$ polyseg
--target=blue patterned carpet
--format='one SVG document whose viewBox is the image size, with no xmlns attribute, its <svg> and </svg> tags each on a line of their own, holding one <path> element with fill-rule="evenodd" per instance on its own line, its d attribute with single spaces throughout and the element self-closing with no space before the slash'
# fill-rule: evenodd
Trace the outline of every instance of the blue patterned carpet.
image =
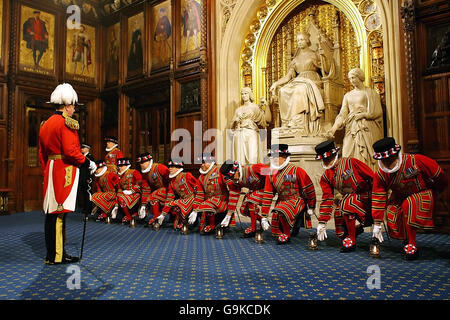
<svg viewBox="0 0 450 320">
<path fill-rule="evenodd" d="M 360 236 L 356 252 L 345 254 L 339 253 L 339 241 L 330 229 L 326 243 L 320 243 L 320 251 L 309 251 L 306 247 L 309 231 L 302 230 L 288 246 L 278 246 L 273 238 L 266 232 L 264 245 L 255 244 L 252 239 L 240 239 L 242 231 L 239 225 L 226 233 L 224 239 L 218 240 L 213 236 L 200 236 L 197 231 L 184 236 L 175 231 L 167 224 L 158 232 L 139 225 L 134 229 L 117 224 L 106 224 L 92 221 L 88 222 L 83 259 L 80 265 L 81 289 L 68 290 L 67 283 L 70 274 L 66 272 L 67 265 L 48 266 L 42 262 L 45 256 L 44 233 L 44 216 L 39 211 L 0 217 L 0 299 L 67 300 L 103 299 L 142 300 L 146 299 L 161 300 L 224 300 L 302 300 L 306 299 L 323 300 L 331 299 L 366 300 L 404 299 L 409 300 L 441 300 L 450 298 L 450 235 L 418 234 L 418 244 L 423 253 L 418 261 L 404 261 L 401 254 L 402 246 L 400 241 L 385 239 L 382 249 L 382 259 L 369 258 L 368 251 L 370 236 L 368 232 Z M 66 249 L 70 255 L 79 255 L 83 226 L 81 214 L 71 214 L 67 220 L 67 240 Z M 366 269 L 371 265 L 379 266 L 381 273 L 380 289 L 368 289 L 366 283 L 369 276 Z"/>
</svg>

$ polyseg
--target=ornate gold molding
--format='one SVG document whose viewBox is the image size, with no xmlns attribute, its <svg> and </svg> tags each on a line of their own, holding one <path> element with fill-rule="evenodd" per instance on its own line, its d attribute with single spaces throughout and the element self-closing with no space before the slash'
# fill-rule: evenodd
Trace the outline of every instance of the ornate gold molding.
<svg viewBox="0 0 450 320">
<path fill-rule="evenodd" d="M 279 27 L 290 13 L 307 0 L 263 0 L 254 17 L 250 18 L 251 22 L 241 47 L 240 64 L 241 71 L 240 86 L 252 86 L 256 99 L 266 95 L 267 85 L 265 70 L 266 71 L 269 48 Z M 354 48 L 343 48 L 343 54 L 357 54 L 358 58 L 352 64 L 357 64 L 366 72 L 366 85 L 372 85 L 378 90 L 380 94 L 384 94 L 384 76 L 383 43 L 381 19 L 374 0 L 324 0 L 324 2 L 333 5 L 344 14 L 349 21 L 355 33 L 356 44 L 352 44 Z M 347 52 L 350 50 L 360 51 L 355 53 Z"/>
</svg>

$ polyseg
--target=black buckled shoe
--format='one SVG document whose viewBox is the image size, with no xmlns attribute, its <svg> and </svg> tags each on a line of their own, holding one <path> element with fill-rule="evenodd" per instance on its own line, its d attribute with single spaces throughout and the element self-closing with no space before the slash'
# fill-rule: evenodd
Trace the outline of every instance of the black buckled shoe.
<svg viewBox="0 0 450 320">
<path fill-rule="evenodd" d="M 286 244 L 290 242 L 290 237 L 289 237 L 285 234 L 280 235 L 277 239 L 277 245 L 282 245 Z"/>
<path fill-rule="evenodd" d="M 74 263 L 79 261 L 79 257 L 71 256 L 67 254 L 64 254 L 63 257 L 63 262 L 61 263 Z"/>
<path fill-rule="evenodd" d="M 343 245 L 341 249 L 340 250 L 341 253 L 345 253 L 355 251 L 356 245 L 353 240 L 349 237 L 346 237 L 343 241 L 342 243 Z"/>
<path fill-rule="evenodd" d="M 419 253 L 418 249 L 415 245 L 411 244 L 408 244 L 404 246 L 404 259 L 407 260 L 414 260 L 418 259 L 419 255 Z"/>
<path fill-rule="evenodd" d="M 244 234 L 240 237 L 245 238 L 250 238 L 255 236 L 255 231 L 252 231 L 252 230 L 250 227 L 248 228 L 244 231 Z"/>
</svg>

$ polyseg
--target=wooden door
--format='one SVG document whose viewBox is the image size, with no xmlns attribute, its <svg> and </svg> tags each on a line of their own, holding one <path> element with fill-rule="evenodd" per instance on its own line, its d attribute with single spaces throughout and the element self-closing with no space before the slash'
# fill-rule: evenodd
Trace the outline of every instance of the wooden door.
<svg viewBox="0 0 450 320">
<path fill-rule="evenodd" d="M 167 163 L 170 157 L 170 120 L 168 107 L 144 107 L 135 111 L 136 118 L 137 130 L 135 146 L 136 153 L 135 156 L 141 153 L 148 152 L 151 154 L 155 162 L 162 163 Z"/>
<path fill-rule="evenodd" d="M 26 107 L 25 129 L 26 131 L 24 147 L 22 160 L 24 169 L 23 176 L 24 181 L 23 186 L 24 186 L 23 191 L 24 211 L 42 210 L 43 192 L 43 174 L 39 160 L 39 130 L 42 122 L 46 120 L 54 113 L 53 109 Z"/>
</svg>

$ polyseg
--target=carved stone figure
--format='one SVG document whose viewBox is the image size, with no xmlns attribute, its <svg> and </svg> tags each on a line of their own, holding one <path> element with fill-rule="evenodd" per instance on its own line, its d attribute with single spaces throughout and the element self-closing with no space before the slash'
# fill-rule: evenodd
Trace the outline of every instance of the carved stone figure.
<svg viewBox="0 0 450 320">
<path fill-rule="evenodd" d="M 309 33 L 299 32 L 297 36 L 298 49 L 289 67 L 287 74 L 272 84 L 270 91 L 274 97 L 276 91 L 280 86 L 278 98 L 282 127 L 299 128 L 302 135 L 314 136 L 318 134 L 320 130 L 320 118 L 323 117 L 325 107 L 321 92 L 322 86 L 321 78 L 318 72 L 323 68 L 327 69 L 329 64 L 322 49 L 319 46 L 318 53 L 310 48 L 311 44 Z"/>
<path fill-rule="evenodd" d="M 263 108 L 254 103 L 254 99 L 251 88 L 245 86 L 241 91 L 242 105 L 236 109 L 234 116 L 231 122 L 231 127 L 233 134 L 233 160 L 237 161 L 242 164 L 254 164 L 262 161 L 262 157 L 260 157 L 263 145 L 260 140 L 259 131 L 260 128 L 266 128 L 271 118 L 270 109 L 267 105 Z"/>
<path fill-rule="evenodd" d="M 364 86 L 365 74 L 360 68 L 355 68 L 349 71 L 348 76 L 350 82 L 355 88 L 344 95 L 341 109 L 332 127 L 326 134 L 333 136 L 337 130 L 345 128 L 345 132 L 342 155 L 344 157 L 354 157 L 364 162 L 374 169 L 378 167 L 372 156 L 373 152 L 372 147 L 373 143 L 383 137 L 383 113 L 379 94 L 373 89 Z"/>
</svg>

